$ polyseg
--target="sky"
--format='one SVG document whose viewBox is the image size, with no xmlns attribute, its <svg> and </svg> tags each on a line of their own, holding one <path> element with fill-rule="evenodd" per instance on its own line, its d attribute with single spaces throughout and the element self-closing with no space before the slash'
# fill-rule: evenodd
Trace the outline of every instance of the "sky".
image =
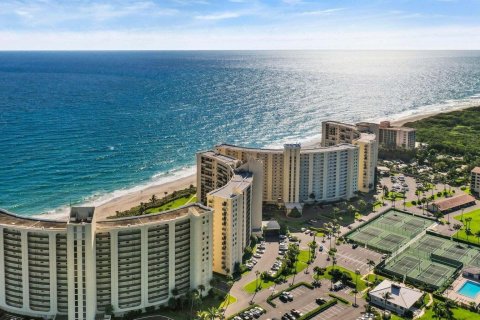
<svg viewBox="0 0 480 320">
<path fill-rule="evenodd" d="M 178 50 L 309 49 L 374 50 L 455 49 L 480 49 L 480 0 L 374 0 L 370 1 L 354 0 L 135 0 L 0 0 L 0 50 Z"/>
</svg>

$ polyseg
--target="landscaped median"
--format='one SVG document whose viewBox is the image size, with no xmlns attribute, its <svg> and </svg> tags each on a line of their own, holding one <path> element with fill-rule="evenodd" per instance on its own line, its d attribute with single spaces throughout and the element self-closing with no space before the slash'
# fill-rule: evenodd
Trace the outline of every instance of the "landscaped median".
<svg viewBox="0 0 480 320">
<path fill-rule="evenodd" d="M 346 299 L 334 294 L 330 293 L 328 295 L 333 298 L 345 304 L 350 305 L 350 301 L 349 301 Z"/>
<path fill-rule="evenodd" d="M 297 256 L 297 261 L 295 267 L 295 273 L 281 274 L 281 269 L 277 274 L 277 276 L 273 278 L 271 277 L 263 278 L 259 277 L 259 278 L 252 281 L 244 286 L 243 289 L 248 293 L 252 294 L 256 292 L 258 287 L 258 291 L 264 289 L 268 288 L 275 284 L 275 280 L 284 278 L 285 279 L 292 277 L 295 274 L 297 274 L 307 268 L 308 264 L 307 264 L 309 257 L 309 250 L 300 250 Z"/>
<path fill-rule="evenodd" d="M 347 274 L 350 276 L 351 280 L 349 279 L 350 284 L 356 285 L 355 284 L 355 280 L 357 276 L 353 271 L 347 269 L 340 266 L 328 266 L 325 270 L 324 274 L 320 275 L 318 277 L 314 277 L 318 279 L 318 280 L 322 278 L 330 280 L 332 280 L 333 276 L 332 275 L 332 270 L 337 270 L 342 273 Z M 359 292 L 360 292 L 367 288 L 367 283 L 364 279 L 363 280 L 361 275 L 358 275 L 357 282 L 357 288 Z M 333 279 L 333 281 L 342 281 L 341 277 L 337 278 L 339 279 Z M 340 275 L 339 272 L 338 275 Z"/>
<path fill-rule="evenodd" d="M 282 293 L 291 291 L 301 286 L 304 286 L 310 289 L 311 289 L 315 288 L 310 284 L 305 282 L 300 282 L 276 294 L 272 295 L 267 298 L 267 303 L 268 303 L 274 307 L 276 307 L 276 304 L 272 301 L 281 295 Z"/>
<path fill-rule="evenodd" d="M 332 299 L 321 305 L 297 319 L 298 320 L 306 320 L 310 319 L 329 308 L 337 304 L 337 299 Z"/>
</svg>

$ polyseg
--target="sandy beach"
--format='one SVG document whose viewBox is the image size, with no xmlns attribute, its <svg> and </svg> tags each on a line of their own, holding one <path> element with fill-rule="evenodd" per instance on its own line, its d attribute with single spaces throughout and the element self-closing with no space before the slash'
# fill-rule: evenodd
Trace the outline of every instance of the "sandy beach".
<svg viewBox="0 0 480 320">
<path fill-rule="evenodd" d="M 140 202 L 149 202 L 150 198 L 155 195 L 159 198 L 163 197 L 165 192 L 171 193 L 174 191 L 187 188 L 191 185 L 196 185 L 196 174 L 192 174 L 192 175 L 159 185 L 152 186 L 142 190 L 133 192 L 127 194 L 113 199 L 96 207 L 95 213 L 98 219 L 104 219 L 115 214 L 116 211 L 121 211 L 129 209 L 140 204 Z"/>
<path fill-rule="evenodd" d="M 392 120 L 390 121 L 392 126 L 396 126 L 398 127 L 402 126 L 406 123 L 408 122 L 412 122 L 424 119 L 438 114 L 445 113 L 462 110 L 474 107 L 473 105 L 467 105 L 463 106 L 458 107 L 445 110 L 437 110 L 429 112 L 425 112 L 420 114 L 416 114 L 398 118 L 399 119 Z"/>
<path fill-rule="evenodd" d="M 196 173 L 180 178 L 176 180 L 157 185 L 151 186 L 142 190 L 130 192 L 130 193 L 114 198 L 96 207 L 96 214 L 98 219 L 104 219 L 115 214 L 116 211 L 121 211 L 129 209 L 140 204 L 140 202 L 148 202 L 152 195 L 154 194 L 159 198 L 163 197 L 165 192 L 169 194 L 176 190 L 180 190 L 196 184 Z M 466 109 L 472 107 L 472 105 L 465 105 L 459 107 L 446 110 L 437 110 L 429 112 L 425 112 L 418 114 L 410 115 L 391 120 L 391 124 L 394 126 L 403 126 L 405 123 L 419 120 L 433 116 L 437 114 L 444 113 Z M 321 138 L 316 138 L 302 144 L 302 147 L 313 148 L 320 147 Z"/>
</svg>

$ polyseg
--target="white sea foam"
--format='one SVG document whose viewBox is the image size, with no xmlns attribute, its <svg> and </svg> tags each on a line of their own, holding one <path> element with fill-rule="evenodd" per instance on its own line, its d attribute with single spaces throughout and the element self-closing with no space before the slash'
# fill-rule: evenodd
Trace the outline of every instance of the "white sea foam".
<svg viewBox="0 0 480 320">
<path fill-rule="evenodd" d="M 118 190 L 108 193 L 97 193 L 85 198 L 81 205 L 90 206 L 98 206 L 115 199 L 131 193 L 147 189 L 152 186 L 156 186 L 168 183 L 191 175 L 196 172 L 196 166 L 191 166 L 178 169 L 167 172 L 163 172 L 153 175 L 149 182 L 132 187 Z M 423 106 L 410 110 L 399 113 L 366 119 L 364 121 L 378 122 L 384 120 L 398 121 L 410 117 L 427 113 L 433 113 L 451 111 L 480 105 L 480 93 L 466 98 L 454 100 L 448 100 L 441 103 Z M 303 145 L 308 145 L 321 140 L 321 133 L 304 137 L 290 136 L 279 141 L 268 144 L 264 148 L 282 148 L 285 143 L 299 143 Z M 49 219 L 62 220 L 67 220 L 69 210 L 69 206 L 65 205 L 42 214 L 33 216 Z"/>
<path fill-rule="evenodd" d="M 396 121 L 401 120 L 418 115 L 427 114 L 431 114 L 441 112 L 448 112 L 457 110 L 476 106 L 480 106 L 480 94 L 476 94 L 462 99 L 449 100 L 439 103 L 428 105 L 423 106 L 413 109 L 404 111 L 400 113 L 396 113 L 389 115 L 367 119 L 364 121 L 378 122 L 383 120 L 387 120 Z"/>
<path fill-rule="evenodd" d="M 122 189 L 107 193 L 102 193 L 98 192 L 84 198 L 84 199 L 80 205 L 85 206 L 99 206 L 112 200 L 129 194 L 147 189 L 153 186 L 157 186 L 172 182 L 195 174 L 196 170 L 196 166 L 191 166 L 164 172 L 158 173 L 152 176 L 148 182 L 129 188 Z M 34 217 L 58 220 L 65 220 L 68 218 L 69 210 L 69 206 L 65 205 L 41 214 L 32 216 Z"/>
</svg>

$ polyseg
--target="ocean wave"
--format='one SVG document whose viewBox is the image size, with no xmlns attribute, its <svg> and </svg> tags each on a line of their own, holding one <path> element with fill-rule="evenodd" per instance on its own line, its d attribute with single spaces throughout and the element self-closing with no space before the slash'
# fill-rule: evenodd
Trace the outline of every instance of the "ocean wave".
<svg viewBox="0 0 480 320">
<path fill-rule="evenodd" d="M 196 166 L 188 166 L 190 167 L 185 167 L 155 174 L 151 178 L 148 182 L 134 186 L 129 188 L 121 189 L 106 193 L 98 192 L 84 198 L 84 199 L 78 206 L 90 206 L 97 207 L 113 200 L 129 194 L 148 189 L 150 187 L 163 185 L 184 178 L 188 177 L 196 173 Z M 49 211 L 33 216 L 45 219 L 60 220 L 66 220 L 68 217 L 70 205 L 65 205 Z"/>
<path fill-rule="evenodd" d="M 87 206 L 99 206 L 112 200 L 128 194 L 147 189 L 147 188 L 172 182 L 195 174 L 196 170 L 196 166 L 184 167 L 165 172 L 160 172 L 152 176 L 150 180 L 146 183 L 129 188 L 121 189 L 106 193 L 99 192 L 86 197 L 80 205 Z M 398 113 L 393 113 L 378 117 L 362 120 L 364 121 L 377 122 L 385 120 L 396 121 L 407 119 L 422 114 L 431 114 L 457 110 L 480 105 L 480 94 L 476 94 L 465 98 L 452 100 L 447 100 L 443 102 L 424 106 Z M 321 133 L 302 136 L 288 136 L 278 141 L 267 144 L 263 148 L 282 148 L 285 143 L 299 143 L 303 145 L 310 145 L 321 141 Z M 69 206 L 65 205 L 33 217 L 38 217 L 50 219 L 63 220 L 67 219 L 69 210 Z M 321 131 L 321 125 L 317 131 Z"/>
<path fill-rule="evenodd" d="M 398 121 L 407 119 L 418 115 L 427 114 L 431 114 L 443 112 L 449 112 L 477 106 L 480 106 L 480 93 L 465 97 L 466 98 L 444 100 L 446 101 L 433 104 L 421 106 L 414 109 L 407 110 L 399 113 L 393 113 L 389 115 L 367 119 L 364 121 L 378 122 L 386 120 L 394 121 Z"/>
</svg>

